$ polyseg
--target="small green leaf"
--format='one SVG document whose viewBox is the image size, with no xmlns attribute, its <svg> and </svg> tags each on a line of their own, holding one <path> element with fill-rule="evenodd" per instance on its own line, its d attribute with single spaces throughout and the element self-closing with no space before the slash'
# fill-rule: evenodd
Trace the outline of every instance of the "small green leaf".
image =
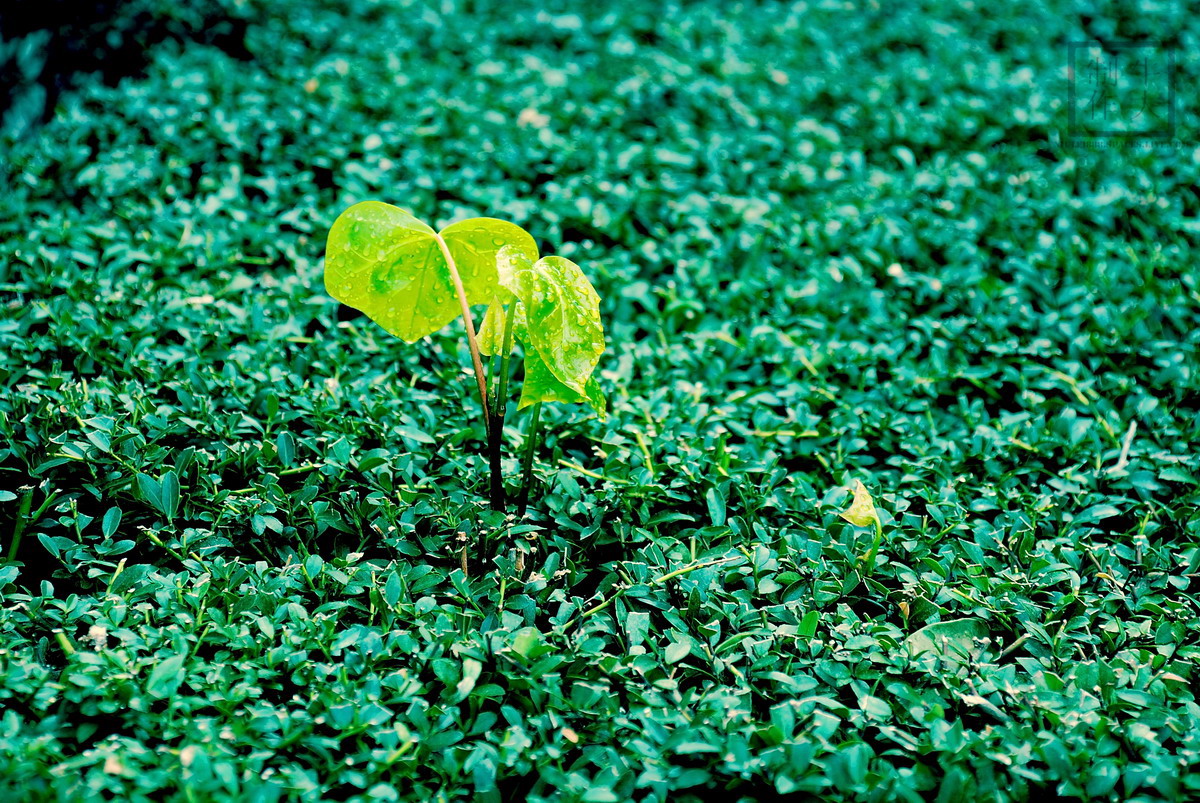
<svg viewBox="0 0 1200 803">
<path fill-rule="evenodd" d="M 966 618 L 930 624 L 909 635 L 903 642 L 913 656 L 928 652 L 950 661 L 963 662 L 975 652 L 974 639 L 988 637 L 989 632 L 986 622 L 977 618 Z"/>
<path fill-rule="evenodd" d="M 179 509 L 179 479 L 173 471 L 169 471 L 160 478 L 156 479 L 147 474 L 138 474 L 138 488 L 147 502 L 169 520 L 174 519 L 176 513 Z"/>
<path fill-rule="evenodd" d="M 643 612 L 631 612 L 627 615 L 625 626 L 627 636 L 630 646 L 635 646 L 644 642 L 649 632 L 650 626 L 650 614 Z"/>
<path fill-rule="evenodd" d="M 102 520 L 102 534 L 104 538 L 111 538 L 118 528 L 122 517 L 122 512 L 119 507 L 113 506 L 105 514 Z"/>
<path fill-rule="evenodd" d="M 397 573 L 393 570 L 389 575 L 383 589 L 383 598 L 388 605 L 394 607 L 400 599 L 403 590 L 401 582 Z"/>
<path fill-rule="evenodd" d="M 434 444 L 437 442 L 435 438 L 427 433 L 410 425 L 403 424 L 397 427 L 397 432 L 402 436 L 413 440 L 419 443 Z"/>
<path fill-rule="evenodd" d="M 276 442 L 277 451 L 281 464 L 286 467 L 291 467 L 295 460 L 295 442 L 291 434 L 287 432 L 281 432 L 278 436 Z"/>
<path fill-rule="evenodd" d="M 177 654 L 164 659 L 157 664 L 152 671 L 147 682 L 146 691 L 151 697 L 160 698 L 168 697 L 175 693 L 184 678 L 184 663 L 186 659 L 186 654 Z"/>
<path fill-rule="evenodd" d="M 668 645 L 665 650 L 665 660 L 667 664 L 673 664 L 681 661 L 688 656 L 692 648 L 692 644 L 690 640 L 674 641 Z"/>
<path fill-rule="evenodd" d="M 853 499 L 849 508 L 839 515 L 845 520 L 856 526 L 864 527 L 869 526 L 879 521 L 879 517 L 874 505 L 873 499 L 868 491 L 861 481 L 856 480 L 853 492 Z"/>
<path fill-rule="evenodd" d="M 523 627 L 515 632 L 511 648 L 514 653 L 524 658 L 528 658 L 533 656 L 535 652 L 542 643 L 542 635 L 540 631 L 532 627 Z"/>
<path fill-rule="evenodd" d="M 161 503 L 160 509 L 169 521 L 173 519 L 177 512 L 180 499 L 180 488 L 177 476 L 173 470 L 169 470 L 159 479 L 161 491 L 160 499 Z"/>
<path fill-rule="evenodd" d="M 877 697 L 869 695 L 864 695 L 859 698 L 860 709 L 869 716 L 875 719 L 882 720 L 889 720 L 892 716 L 893 712 L 891 706 L 885 701 Z"/>
<path fill-rule="evenodd" d="M 714 487 L 709 489 L 706 494 L 706 500 L 711 522 L 715 526 L 720 526 L 724 524 L 726 519 L 726 501 L 718 488 Z"/>
<path fill-rule="evenodd" d="M 125 567 L 113 580 L 108 590 L 109 594 L 121 594 L 136 586 L 156 569 L 151 564 L 134 564 Z"/>
<path fill-rule="evenodd" d="M 819 622 L 819 614 L 815 609 L 805 614 L 800 623 L 797 630 L 797 635 L 802 638 L 811 638 L 815 635 Z"/>
<path fill-rule="evenodd" d="M 481 352 L 490 356 L 502 355 L 503 347 L 506 307 L 498 303 L 489 306 L 486 312 L 478 334 L 480 348 Z M 525 316 L 522 306 L 518 303 L 514 315 L 513 337 L 515 341 L 527 342 L 528 338 L 525 321 Z"/>
<path fill-rule="evenodd" d="M 137 477 L 139 489 L 144 499 L 152 505 L 155 509 L 162 510 L 161 493 L 161 487 L 159 481 L 143 473 L 139 473 Z"/>
<path fill-rule="evenodd" d="M 491 304 L 486 311 L 477 333 L 477 337 L 479 348 L 482 354 L 490 356 L 501 355 L 503 347 L 504 307 L 499 304 Z"/>
<path fill-rule="evenodd" d="M 104 432 L 97 430 L 86 433 L 87 439 L 97 448 L 104 452 L 111 452 L 111 441 L 109 435 Z"/>
<path fill-rule="evenodd" d="M 1115 788 L 1121 777 L 1121 769 L 1116 761 L 1109 759 L 1096 762 L 1092 767 L 1086 785 L 1086 793 L 1092 797 L 1103 797 L 1107 795 Z"/>
<path fill-rule="evenodd" d="M 482 671 L 482 662 L 471 658 L 464 658 L 462 666 L 462 677 L 456 685 L 456 694 L 453 702 L 460 702 L 465 699 L 475 687 Z"/>
<path fill-rule="evenodd" d="M 342 437 L 328 445 L 329 454 L 336 463 L 342 465 L 347 465 L 350 460 L 352 452 L 350 445 L 344 437 Z"/>
</svg>

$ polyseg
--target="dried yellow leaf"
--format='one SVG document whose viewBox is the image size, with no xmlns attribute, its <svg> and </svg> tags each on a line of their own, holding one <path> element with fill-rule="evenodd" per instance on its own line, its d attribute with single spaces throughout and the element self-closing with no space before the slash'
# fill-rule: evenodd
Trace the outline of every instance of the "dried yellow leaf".
<svg viewBox="0 0 1200 803">
<path fill-rule="evenodd" d="M 839 515 L 843 519 L 856 526 L 866 527 L 880 522 L 879 517 L 874 505 L 873 499 L 861 481 L 856 480 L 853 492 L 853 499 L 850 507 Z"/>
</svg>

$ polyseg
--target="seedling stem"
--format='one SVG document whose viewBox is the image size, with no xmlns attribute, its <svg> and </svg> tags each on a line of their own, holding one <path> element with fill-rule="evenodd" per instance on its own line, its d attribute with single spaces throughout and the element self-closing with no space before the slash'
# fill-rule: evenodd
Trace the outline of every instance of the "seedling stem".
<svg viewBox="0 0 1200 803">
<path fill-rule="evenodd" d="M 532 415 L 527 436 L 527 443 L 523 469 L 523 480 L 518 501 L 518 516 L 523 516 L 527 507 L 529 494 L 532 481 L 532 472 L 533 460 L 538 440 L 541 402 L 537 402 L 532 405 L 531 410 Z"/>
<path fill-rule="evenodd" d="M 483 415 L 489 443 L 489 466 L 491 477 L 491 507 L 495 510 L 504 510 L 504 496 L 500 460 L 500 426 L 491 419 L 486 379 L 475 330 L 466 293 L 454 259 L 443 237 L 438 232 L 435 237 L 448 267 L 460 305 L 483 411 Z"/>
</svg>

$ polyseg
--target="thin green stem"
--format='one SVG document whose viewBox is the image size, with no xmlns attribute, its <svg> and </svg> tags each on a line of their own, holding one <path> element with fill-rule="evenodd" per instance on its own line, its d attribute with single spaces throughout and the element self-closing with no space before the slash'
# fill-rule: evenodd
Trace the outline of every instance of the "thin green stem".
<svg viewBox="0 0 1200 803">
<path fill-rule="evenodd" d="M 492 501 L 499 499 L 503 509 L 505 495 L 502 474 L 502 454 L 503 428 L 507 410 L 507 401 L 510 360 L 513 344 L 513 326 L 515 307 L 515 301 L 507 307 L 498 374 L 493 384 L 493 393 L 492 426 L 496 436 L 489 440 L 489 452 L 492 476 Z"/>
<path fill-rule="evenodd" d="M 485 422 L 490 429 L 490 418 L 485 374 L 469 304 L 463 284 L 454 259 L 444 239 L 440 234 L 434 234 L 448 267 L 460 305 L 461 313 L 464 322 L 470 352 L 484 414 Z"/>
<path fill-rule="evenodd" d="M 523 516 L 527 508 L 529 494 L 532 482 L 532 466 L 539 435 L 540 412 L 542 403 L 538 401 L 532 405 L 532 415 L 527 435 L 526 450 L 522 472 L 523 480 L 518 501 L 518 516 Z"/>
<path fill-rule="evenodd" d="M 603 481 L 621 485 L 628 485 L 633 484 L 631 481 L 610 476 L 589 470 L 570 461 L 564 460 L 559 460 L 558 465 L 572 470 L 584 476 Z"/>
<path fill-rule="evenodd" d="M 62 629 L 57 629 L 52 632 L 63 653 L 69 657 L 76 654 L 77 649 L 67 634 Z"/>
<path fill-rule="evenodd" d="M 25 492 L 21 500 L 13 532 L 12 539 L 7 557 L 7 561 L 11 562 L 15 560 L 18 552 L 23 533 L 27 523 L 27 518 L 30 511 L 32 500 L 33 490 L 31 489 Z"/>
<path fill-rule="evenodd" d="M 491 416 L 484 368 L 468 299 L 454 259 L 444 239 L 440 234 L 434 234 L 449 270 L 459 301 L 481 402 L 486 431 L 488 436 L 491 480 L 491 505 L 494 510 L 504 510 L 503 486 L 500 475 L 499 459 L 500 451 L 500 433 Z"/>
<path fill-rule="evenodd" d="M 501 359 L 498 355 L 493 355 L 488 365 L 489 389 L 489 398 L 492 405 L 491 414 L 494 419 L 496 414 L 496 402 L 499 396 L 499 378 Z"/>
<path fill-rule="evenodd" d="M 506 416 L 510 358 L 513 347 L 514 325 L 516 303 L 515 299 L 506 309 L 505 321 L 502 344 L 502 351 L 499 380 L 499 388 L 495 402 L 496 411 L 495 416 L 501 426 Z"/>
<path fill-rule="evenodd" d="M 57 499 L 59 495 L 58 491 L 51 492 L 35 512 L 30 517 L 28 514 L 33 492 L 31 488 L 26 494 L 22 501 L 17 521 L 14 527 L 13 539 L 8 556 L 9 561 L 15 560 L 23 534 L 28 524 L 38 522 Z"/>
<path fill-rule="evenodd" d="M 667 573 L 651 580 L 649 585 L 654 586 L 662 585 L 671 580 L 698 570 L 727 563 L 742 558 L 742 554 L 701 562 L 695 562 Z M 624 595 L 632 583 L 628 583 L 626 587 L 617 589 L 608 597 L 596 605 L 581 612 L 578 616 L 556 629 L 561 634 L 580 623 L 584 620 L 608 608 L 615 600 Z"/>
<path fill-rule="evenodd" d="M 870 574 L 873 569 L 876 556 L 883 540 L 883 526 L 877 515 L 873 521 L 875 529 L 875 536 L 872 545 L 868 551 L 861 559 L 862 568 L 866 574 Z"/>
</svg>

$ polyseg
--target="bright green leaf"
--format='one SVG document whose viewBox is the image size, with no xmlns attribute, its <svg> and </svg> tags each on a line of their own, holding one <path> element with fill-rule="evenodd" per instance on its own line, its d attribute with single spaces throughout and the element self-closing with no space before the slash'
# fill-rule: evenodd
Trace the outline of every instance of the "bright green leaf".
<svg viewBox="0 0 1200 803">
<path fill-rule="evenodd" d="M 277 436 L 276 443 L 277 452 L 283 466 L 288 467 L 292 466 L 295 460 L 296 454 L 294 437 L 288 432 L 282 432 Z"/>
<path fill-rule="evenodd" d="M 859 698 L 860 709 L 870 717 L 879 720 L 887 720 L 891 719 L 893 712 L 891 706 L 885 701 L 877 697 L 869 695 L 864 695 Z"/>
<path fill-rule="evenodd" d="M 538 259 L 538 249 L 533 237 L 517 225 L 503 220 L 480 217 L 456 222 L 443 229 L 441 234 L 454 259 L 469 300 L 471 304 L 491 304 L 495 300 L 506 301 L 507 297 L 496 298 L 499 285 L 497 272 L 498 252 L 502 249 L 511 249 L 511 253 L 519 254 L 530 260 Z"/>
<path fill-rule="evenodd" d="M 327 239 L 325 277 L 326 291 L 339 301 L 360 310 L 386 330 L 412 343 L 442 328 L 460 312 L 451 278 L 433 229 L 404 210 L 381 202 L 367 201 L 348 208 L 334 222 Z"/>
<path fill-rule="evenodd" d="M 512 291 L 521 302 L 525 318 L 525 344 L 534 350 L 557 380 L 582 395 L 604 349 L 604 336 L 599 314 L 599 297 L 579 267 L 569 260 L 556 256 L 545 257 L 535 263 L 513 248 L 506 248 L 500 253 L 497 267 L 501 285 Z"/>
<path fill-rule="evenodd" d="M 480 349 L 482 353 L 489 355 L 499 355 L 503 353 L 503 342 L 506 308 L 499 303 L 494 303 L 488 307 L 478 334 Z M 514 314 L 513 336 L 515 341 L 528 342 L 523 308 L 518 304 Z"/>
<path fill-rule="evenodd" d="M 552 401 L 571 403 L 586 403 L 594 409 L 602 420 L 606 416 L 606 402 L 602 391 L 595 379 L 589 379 L 584 389 L 585 393 L 579 393 L 559 381 L 541 359 L 537 352 L 531 349 L 526 351 L 525 364 L 525 373 L 518 408 L 522 409 L 537 402 Z"/>
<path fill-rule="evenodd" d="M 160 509 L 168 520 L 172 520 L 177 513 L 180 499 L 180 488 L 177 475 L 174 471 L 169 470 L 160 478 L 161 498 L 161 504 Z"/>
<path fill-rule="evenodd" d="M 798 627 L 797 635 L 802 638 L 811 638 L 815 635 L 819 622 L 819 613 L 814 610 L 806 613 Z"/>
<path fill-rule="evenodd" d="M 523 658 L 528 658 L 533 656 L 534 652 L 542 643 L 542 635 L 536 628 L 530 627 L 523 627 L 514 633 L 513 641 L 511 647 L 512 651 Z"/>
<path fill-rule="evenodd" d="M 137 478 L 139 488 L 144 499 L 150 503 L 156 509 L 161 510 L 161 487 L 159 481 L 143 473 L 138 473 Z"/>
<path fill-rule="evenodd" d="M 325 286 L 331 296 L 361 311 L 389 332 L 411 343 L 437 331 L 462 313 L 446 259 L 433 229 L 403 209 L 372 200 L 353 205 L 339 216 L 330 230 L 326 252 Z M 536 244 L 530 235 L 514 224 L 489 218 L 474 218 L 449 225 L 441 234 L 457 268 L 470 304 L 491 304 L 496 292 L 496 251 L 507 245 L 516 252 L 536 259 Z"/>
<path fill-rule="evenodd" d="M 679 662 L 688 656 L 692 648 L 692 644 L 690 640 L 674 641 L 666 646 L 664 657 L 667 664 L 671 664 Z"/>
<path fill-rule="evenodd" d="M 720 526 L 724 524 L 726 519 L 726 504 L 725 499 L 718 488 L 712 487 L 706 493 L 706 501 L 711 521 L 714 526 Z"/>
<path fill-rule="evenodd" d="M 503 346 L 504 308 L 498 304 L 491 304 L 486 311 L 477 333 L 477 341 L 482 354 L 492 356 L 502 354 Z"/>
<path fill-rule="evenodd" d="M 649 614 L 644 612 L 629 612 L 626 618 L 625 629 L 630 646 L 638 645 L 644 642 L 647 638 L 650 628 L 651 623 Z"/>
<path fill-rule="evenodd" d="M 394 607 L 400 599 L 403 589 L 402 584 L 397 573 L 394 571 L 389 573 L 388 578 L 383 588 L 383 597 L 385 601 L 389 606 Z"/>
</svg>

